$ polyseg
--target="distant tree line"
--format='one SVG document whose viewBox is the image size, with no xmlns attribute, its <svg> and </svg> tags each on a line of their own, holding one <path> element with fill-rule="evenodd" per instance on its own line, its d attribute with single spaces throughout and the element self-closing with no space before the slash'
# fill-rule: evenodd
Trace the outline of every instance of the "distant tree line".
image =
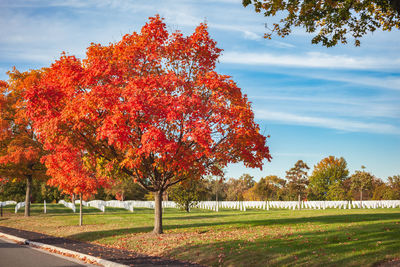
<svg viewBox="0 0 400 267">
<path fill-rule="evenodd" d="M 380 200 L 400 199 L 400 175 L 396 175 L 387 178 L 386 182 L 367 171 L 365 167 L 361 165 L 361 170 L 357 170 L 351 175 L 348 169 L 346 160 L 342 157 L 338 158 L 333 156 L 328 156 L 315 165 L 313 171 L 309 173 L 310 168 L 304 161 L 298 160 L 292 168 L 286 172 L 286 176 L 282 178 L 275 175 L 271 175 L 260 178 L 258 182 L 255 181 L 254 177 L 248 174 L 244 174 L 237 179 L 231 178 L 226 180 L 219 178 L 214 179 L 211 177 L 197 181 L 196 190 L 190 189 L 198 193 L 191 199 L 195 201 L 202 200 L 252 201 L 267 200 L 283 201 L 298 200 Z M 180 196 L 184 195 L 189 189 L 184 185 L 179 185 L 171 196 L 177 200 L 182 198 L 175 198 L 177 190 Z M 194 196 L 192 191 L 190 196 Z M 185 197 L 188 198 L 188 192 Z"/>
<path fill-rule="evenodd" d="M 323 159 L 314 166 L 313 170 L 309 173 L 310 168 L 304 161 L 298 160 L 291 169 L 286 172 L 286 176 L 282 178 L 275 175 L 270 175 L 260 178 L 257 182 L 250 174 L 244 174 L 237 178 L 211 177 L 207 177 L 178 184 L 167 191 L 164 196 L 164 200 L 173 200 L 179 202 L 182 209 L 189 211 L 196 201 L 240 201 L 277 200 L 282 201 L 299 200 L 325 200 L 381 200 L 400 199 L 400 175 L 395 175 L 387 178 L 386 182 L 367 171 L 363 165 L 351 175 L 348 169 L 346 159 L 330 156 Z M 113 199 L 122 200 L 154 200 L 153 194 L 128 179 L 123 180 L 117 179 L 109 188 L 101 188 L 90 198 L 109 200 Z M 34 180 L 32 187 L 31 202 L 41 202 L 45 200 L 49 202 L 57 202 L 61 199 L 73 200 L 73 196 L 62 194 L 57 188 L 48 186 L 45 180 Z M 17 180 L 6 183 L 0 183 L 0 200 L 10 200 L 23 201 L 25 197 L 25 181 Z"/>
</svg>

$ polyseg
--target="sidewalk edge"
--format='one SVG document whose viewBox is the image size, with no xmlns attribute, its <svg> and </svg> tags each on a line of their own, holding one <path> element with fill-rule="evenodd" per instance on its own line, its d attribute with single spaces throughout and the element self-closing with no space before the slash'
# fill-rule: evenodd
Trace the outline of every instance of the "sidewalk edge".
<svg viewBox="0 0 400 267">
<path fill-rule="evenodd" d="M 55 246 L 42 243 L 38 242 L 34 242 L 26 239 L 11 235 L 0 232 L 0 237 L 4 237 L 8 239 L 16 242 L 21 243 L 37 248 L 42 249 L 59 254 L 69 257 L 74 257 L 83 261 L 90 261 L 104 266 L 105 267 L 128 267 L 128 265 L 121 264 L 114 262 L 106 260 L 93 256 L 74 251 L 62 248 Z"/>
</svg>

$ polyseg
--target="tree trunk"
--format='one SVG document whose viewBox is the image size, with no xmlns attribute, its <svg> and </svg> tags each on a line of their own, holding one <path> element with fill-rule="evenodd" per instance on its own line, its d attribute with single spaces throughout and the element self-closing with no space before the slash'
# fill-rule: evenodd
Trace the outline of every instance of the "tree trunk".
<svg viewBox="0 0 400 267">
<path fill-rule="evenodd" d="M 163 233 L 162 224 L 162 198 L 163 192 L 161 191 L 156 191 L 158 192 L 154 192 L 155 202 L 154 226 L 153 233 L 156 234 L 161 234 Z"/>
<path fill-rule="evenodd" d="M 185 204 L 185 209 L 188 214 L 190 211 L 190 201 L 187 201 Z"/>
<path fill-rule="evenodd" d="M 80 194 L 80 213 L 79 226 L 82 226 L 83 222 L 82 206 L 82 194 Z"/>
<path fill-rule="evenodd" d="M 362 189 L 360 189 L 360 206 L 362 209 L 362 204 L 363 194 Z"/>
<path fill-rule="evenodd" d="M 298 198 L 298 202 L 299 210 L 301 210 L 301 196 L 299 193 Z"/>
<path fill-rule="evenodd" d="M 74 205 L 75 203 L 75 194 L 72 194 L 71 197 L 71 201 Z"/>
<path fill-rule="evenodd" d="M 121 196 L 121 200 L 124 201 L 124 192 L 122 192 Z"/>
<path fill-rule="evenodd" d="M 30 198 L 31 194 L 32 180 L 32 176 L 30 175 L 29 174 L 26 178 L 26 190 L 25 207 L 25 212 L 24 216 L 27 217 L 31 216 L 30 215 Z"/>
</svg>

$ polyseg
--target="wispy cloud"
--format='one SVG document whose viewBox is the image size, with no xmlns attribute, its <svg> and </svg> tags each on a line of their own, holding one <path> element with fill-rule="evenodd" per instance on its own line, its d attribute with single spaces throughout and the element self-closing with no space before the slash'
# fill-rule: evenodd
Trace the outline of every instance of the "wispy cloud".
<svg viewBox="0 0 400 267">
<path fill-rule="evenodd" d="M 384 58 L 362 57 L 354 57 L 347 55 L 334 55 L 316 52 L 309 52 L 301 55 L 285 54 L 275 54 L 262 52 L 258 53 L 254 52 L 245 52 L 241 53 L 237 52 L 225 52 L 221 58 L 221 62 L 234 64 L 255 65 L 271 65 L 289 67 L 323 68 L 332 69 L 349 69 L 362 70 L 391 69 L 400 68 L 400 57 L 396 58 Z"/>
<path fill-rule="evenodd" d="M 276 110 L 275 107 L 281 111 L 298 114 L 306 112 L 307 113 L 328 114 L 329 116 L 340 117 L 342 116 L 367 120 L 379 118 L 388 119 L 400 119 L 400 108 L 398 104 L 399 98 L 379 97 L 357 97 L 328 95 L 323 97 L 321 96 L 303 96 L 305 97 L 295 96 L 269 95 L 250 96 L 250 100 L 255 101 L 255 106 L 267 106 Z"/>
<path fill-rule="evenodd" d="M 336 81 L 355 84 L 363 85 L 371 87 L 383 88 L 396 90 L 400 90 L 400 77 L 394 76 L 373 77 L 366 75 L 354 75 L 350 76 L 345 74 L 337 75 L 325 75 L 315 74 L 309 73 L 311 74 L 306 74 L 306 76 L 317 79 L 327 80 L 332 81 Z"/>
<path fill-rule="evenodd" d="M 274 44 L 272 45 L 279 48 L 295 48 L 296 46 L 287 42 L 278 41 L 274 40 L 270 40 L 270 43 Z"/>
<path fill-rule="evenodd" d="M 382 123 L 354 121 L 345 119 L 308 116 L 305 116 L 291 113 L 279 112 L 260 109 L 255 111 L 255 117 L 260 120 L 271 121 L 282 124 L 289 124 L 318 127 L 338 130 L 350 132 L 366 132 L 370 133 L 391 134 L 400 134 L 400 128 L 390 124 Z"/>
</svg>

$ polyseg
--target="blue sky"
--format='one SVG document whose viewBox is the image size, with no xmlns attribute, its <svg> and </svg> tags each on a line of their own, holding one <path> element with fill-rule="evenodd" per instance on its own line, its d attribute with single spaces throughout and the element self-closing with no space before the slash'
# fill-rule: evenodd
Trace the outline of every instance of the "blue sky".
<svg viewBox="0 0 400 267">
<path fill-rule="evenodd" d="M 134 0 L 89 0 L 85 1 L 75 0 L 0 0 L 0 79 L 7 79 L 6 71 L 15 66 L 20 70 L 49 66 L 64 51 L 82 58 L 88 45 L 92 42 L 106 44 L 119 41 L 124 34 L 140 30 L 149 17 L 160 13 L 171 31 L 179 30 L 189 35 L 200 22 L 207 22 L 212 36 L 224 51 L 217 68 L 220 73 L 231 75 L 252 102 L 256 120 L 265 135 L 271 135 L 268 141 L 273 158 L 272 162 L 265 164 L 263 170 L 246 169 L 240 164 L 230 165 L 227 169 L 227 177 L 238 177 L 244 173 L 250 173 L 257 180 L 264 176 L 274 174 L 283 177 L 299 158 L 312 167 L 324 157 L 331 155 L 345 158 L 351 173 L 365 165 L 368 171 L 383 179 L 400 173 L 400 57 L 398 52 L 400 41 L 400 32 L 396 30 L 389 32 L 376 32 L 361 39 L 361 47 L 353 47 L 351 38 L 348 45 L 339 45 L 333 48 L 326 48 L 319 45 L 311 45 L 311 37 L 300 29 L 296 29 L 292 35 L 284 39 L 274 36 L 272 40 L 263 39 L 264 25 L 277 19 L 267 19 L 250 8 L 243 8 L 240 0 L 162 0 L 156 1 Z"/>
</svg>

